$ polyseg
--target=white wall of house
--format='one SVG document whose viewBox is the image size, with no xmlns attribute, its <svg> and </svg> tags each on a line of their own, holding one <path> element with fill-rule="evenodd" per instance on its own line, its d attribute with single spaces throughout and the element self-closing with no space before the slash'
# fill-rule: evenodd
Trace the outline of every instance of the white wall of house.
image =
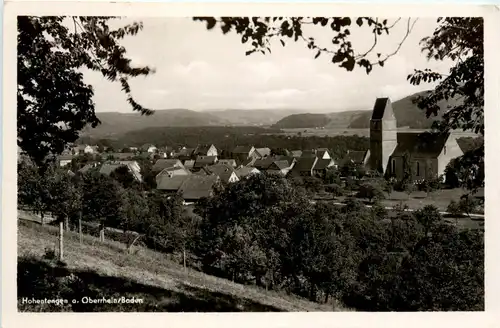
<svg viewBox="0 0 500 328">
<path fill-rule="evenodd" d="M 59 165 L 60 163 L 60 167 L 64 167 L 70 164 L 71 162 L 70 158 L 69 160 L 60 160 Z"/>
<path fill-rule="evenodd" d="M 238 182 L 239 180 L 239 179 L 235 172 L 232 172 L 232 173 L 229 178 L 228 181 L 230 183 Z"/>
<path fill-rule="evenodd" d="M 211 145 L 207 152 L 207 156 L 218 156 L 217 148 L 213 145 Z"/>
</svg>

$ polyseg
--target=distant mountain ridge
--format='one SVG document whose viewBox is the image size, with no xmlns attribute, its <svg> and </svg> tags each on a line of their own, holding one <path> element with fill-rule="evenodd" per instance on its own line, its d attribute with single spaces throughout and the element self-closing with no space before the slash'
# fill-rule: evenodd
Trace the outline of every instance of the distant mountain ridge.
<svg viewBox="0 0 500 328">
<path fill-rule="evenodd" d="M 273 126 L 279 128 L 283 129 L 324 127 L 325 129 L 340 128 L 364 129 L 369 128 L 372 109 L 365 110 L 356 110 L 333 113 L 319 114 L 302 113 L 288 116 L 276 122 Z M 424 110 L 420 110 L 414 100 L 419 96 L 424 95 L 430 91 L 423 91 L 405 97 L 392 103 L 393 108 L 397 121 L 399 127 L 407 127 L 415 129 L 423 129 L 430 128 L 434 120 L 440 119 L 448 105 L 456 104 L 456 100 L 452 99 L 448 101 L 444 101 L 439 104 L 441 109 L 437 117 L 432 116 L 427 118 Z"/>
<path fill-rule="evenodd" d="M 184 109 L 167 109 L 163 110 L 156 110 L 152 116 L 143 116 L 137 113 L 103 112 L 95 113 L 102 123 L 95 128 L 88 127 L 82 132 L 81 136 L 104 137 L 110 137 L 123 134 L 132 131 L 155 127 L 192 127 L 215 126 L 270 126 L 282 118 L 294 113 L 303 112 L 305 110 L 293 109 L 254 109 L 243 110 L 233 109 L 198 111 Z"/>
</svg>

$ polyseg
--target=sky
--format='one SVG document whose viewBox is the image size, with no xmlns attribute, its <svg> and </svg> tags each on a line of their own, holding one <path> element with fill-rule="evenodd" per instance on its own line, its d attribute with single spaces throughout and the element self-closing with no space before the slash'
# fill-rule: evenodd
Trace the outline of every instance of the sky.
<svg viewBox="0 0 500 328">
<path fill-rule="evenodd" d="M 318 59 L 314 59 L 316 52 L 308 49 L 305 43 L 289 41 L 283 48 L 278 41 L 272 44 L 272 54 L 263 54 L 244 55 L 249 46 L 240 43 L 240 37 L 234 33 L 224 35 L 217 29 L 207 30 L 204 23 L 194 21 L 190 18 L 129 18 L 120 19 L 117 24 L 122 25 L 135 21 L 143 21 L 144 29 L 135 36 L 126 37 L 122 43 L 126 48 L 129 57 L 134 65 L 147 65 L 155 69 L 155 74 L 131 79 L 132 92 L 137 101 L 147 108 L 156 109 L 182 108 L 200 111 L 205 110 L 240 109 L 302 109 L 308 112 L 333 112 L 358 109 L 369 109 L 377 97 L 389 97 L 394 101 L 416 92 L 432 88 L 430 84 L 412 86 L 405 78 L 416 69 L 431 68 L 443 73 L 447 73 L 452 63 L 428 61 L 419 44 L 422 38 L 431 35 L 437 26 L 435 19 L 420 18 L 396 55 L 390 58 L 383 67 L 376 66 L 368 76 L 363 68 L 349 72 L 331 63 L 331 56 L 321 55 Z M 95 72 L 85 72 L 86 81 L 94 86 L 96 112 L 132 112 L 118 83 L 109 82 Z M 406 18 L 402 18 L 388 35 L 381 36 L 371 58 L 376 59 L 376 53 L 388 54 L 394 52 L 405 35 L 407 27 Z M 358 28 L 356 24 L 351 30 L 353 46 L 356 52 L 366 52 L 373 44 L 373 35 L 367 27 Z M 329 27 L 320 28 L 309 25 L 304 29 L 304 35 L 314 37 L 320 46 L 329 46 L 333 33 Z"/>
</svg>

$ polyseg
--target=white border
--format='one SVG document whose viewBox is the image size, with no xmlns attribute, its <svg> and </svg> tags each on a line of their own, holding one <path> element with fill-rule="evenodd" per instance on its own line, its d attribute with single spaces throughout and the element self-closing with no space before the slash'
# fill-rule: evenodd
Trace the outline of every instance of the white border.
<svg viewBox="0 0 500 328">
<path fill-rule="evenodd" d="M 495 150 L 498 144 L 500 117 L 498 108 L 500 77 L 498 66 L 500 19 L 498 8 L 493 6 L 463 5 L 402 5 L 364 4 L 286 3 L 271 4 L 253 3 L 128 3 L 84 2 L 6 2 L 4 9 L 3 65 L 4 69 L 3 130 L 2 219 L 2 327 L 85 327 L 133 327 L 161 325 L 191 327 L 232 327 L 237 326 L 260 327 L 320 326 L 355 327 L 440 327 L 494 327 L 499 321 L 495 320 L 500 292 L 498 281 L 500 270 L 497 262 L 499 246 L 498 230 L 500 214 L 495 201 L 500 199 L 500 191 L 495 182 L 500 180 L 500 158 Z M 17 187 L 16 168 L 16 15 L 111 15 L 144 17 L 239 16 L 368 16 L 394 17 L 399 16 L 426 17 L 449 16 L 483 16 L 485 20 L 485 79 L 487 84 L 485 97 L 486 137 L 486 215 L 489 219 L 486 223 L 486 311 L 474 313 L 363 313 L 357 312 L 333 313 L 287 313 L 197 314 L 137 313 L 35 314 L 17 313 L 16 288 L 17 239 L 16 200 Z"/>
</svg>

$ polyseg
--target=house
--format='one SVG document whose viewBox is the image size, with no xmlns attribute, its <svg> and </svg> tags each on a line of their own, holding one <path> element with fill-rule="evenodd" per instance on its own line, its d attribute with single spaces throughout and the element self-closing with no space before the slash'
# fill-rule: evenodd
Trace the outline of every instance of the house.
<svg viewBox="0 0 500 328">
<path fill-rule="evenodd" d="M 183 164 L 186 169 L 191 170 L 193 169 L 195 162 L 195 160 L 186 160 Z"/>
<path fill-rule="evenodd" d="M 316 156 L 320 159 L 327 160 L 331 159 L 331 156 L 328 149 L 326 148 L 318 148 L 316 151 Z"/>
<path fill-rule="evenodd" d="M 273 174 L 280 174 L 284 176 L 286 176 L 292 168 L 293 168 L 294 164 L 290 164 L 287 160 L 276 160 L 272 162 L 272 164 L 267 168 L 266 172 Z"/>
<path fill-rule="evenodd" d="M 293 150 L 290 152 L 292 157 L 296 158 L 300 158 L 302 155 L 302 150 Z"/>
<path fill-rule="evenodd" d="M 219 177 L 222 183 L 231 183 L 239 181 L 239 178 L 235 171 L 233 167 L 225 164 L 221 164 L 219 163 L 217 164 L 205 167 L 205 171 L 213 175 L 215 175 Z"/>
<path fill-rule="evenodd" d="M 298 159 L 293 168 L 291 172 L 293 176 L 313 176 L 314 174 L 313 170 L 319 158 L 315 157 L 311 157 L 307 156 L 306 157 L 302 157 Z"/>
<path fill-rule="evenodd" d="M 212 165 L 216 163 L 217 161 L 217 157 L 215 156 L 198 156 L 196 159 L 195 164 L 194 162 L 193 170 L 198 170 L 206 166 Z"/>
<path fill-rule="evenodd" d="M 179 159 L 182 161 L 184 161 L 193 159 L 193 154 L 195 150 L 194 148 L 183 148 L 178 151 L 178 152 L 174 154 L 174 157 Z"/>
<path fill-rule="evenodd" d="M 256 148 L 255 151 L 258 158 L 265 158 L 271 155 L 271 151 L 270 148 Z"/>
<path fill-rule="evenodd" d="M 367 165 L 369 169 L 385 174 L 390 174 L 398 179 L 402 178 L 405 171 L 405 162 L 411 166 L 412 175 L 415 180 L 419 180 L 443 175 L 446 167 L 451 160 L 462 155 L 463 152 L 458 144 L 455 136 L 451 133 L 429 132 L 398 132 L 396 118 L 389 98 L 378 98 L 375 102 L 370 123 L 370 151 Z"/>
<path fill-rule="evenodd" d="M 232 158 L 236 160 L 238 161 L 236 162 L 242 163 L 246 161 L 251 158 L 255 158 L 255 159 L 259 157 L 259 155 L 255 153 L 255 148 L 252 146 L 237 146 L 232 152 Z"/>
<path fill-rule="evenodd" d="M 178 167 L 184 169 L 185 169 L 184 165 L 182 163 L 179 159 L 158 159 L 152 167 L 152 171 L 156 173 L 162 171 L 163 169 L 170 168 Z"/>
<path fill-rule="evenodd" d="M 345 166 L 351 164 L 365 166 L 367 165 L 370 153 L 370 149 L 362 151 L 358 151 L 348 150 L 345 157 L 341 160 L 340 165 L 341 166 Z"/>
<path fill-rule="evenodd" d="M 178 194 L 187 202 L 194 202 L 199 200 L 203 198 L 212 197 L 214 190 L 220 181 L 220 177 L 213 175 L 204 176 L 200 175 L 188 175 L 185 179 L 180 186 L 178 190 Z"/>
<path fill-rule="evenodd" d="M 109 175 L 117 169 L 121 167 L 126 167 L 128 170 L 132 175 L 136 181 L 141 182 L 142 182 L 142 177 L 136 166 L 131 162 L 125 162 L 121 161 L 117 162 L 108 162 L 103 164 L 98 172 L 105 175 Z"/>
<path fill-rule="evenodd" d="M 93 169 L 97 169 L 100 164 L 101 163 L 94 162 L 93 163 L 89 163 L 85 165 L 81 168 L 78 171 L 78 173 L 84 174 L 92 170 Z"/>
<path fill-rule="evenodd" d="M 71 155 L 60 155 L 58 161 L 59 161 L 59 165 L 60 167 L 64 167 L 70 164 L 73 158 L 73 156 Z"/>
<path fill-rule="evenodd" d="M 77 146 L 73 148 L 73 153 L 74 155 L 85 154 L 94 154 L 98 153 L 98 148 L 97 146 L 83 145 L 77 145 Z"/>
<path fill-rule="evenodd" d="M 240 180 L 244 178 L 247 178 L 252 175 L 256 174 L 260 174 L 261 172 L 256 168 L 254 167 L 242 166 L 238 168 L 235 171 Z"/>
<path fill-rule="evenodd" d="M 156 185 L 157 183 L 156 189 L 168 193 L 177 193 L 179 189 L 184 182 L 188 177 L 188 175 L 180 175 L 174 176 L 162 175 L 158 175 L 156 179 Z"/>
<path fill-rule="evenodd" d="M 193 156 L 217 156 L 219 155 L 216 147 L 212 144 L 210 145 L 199 145 L 195 148 L 193 152 Z"/>
<path fill-rule="evenodd" d="M 231 167 L 236 168 L 237 166 L 236 160 L 232 159 L 219 159 L 218 162 L 218 164 L 223 164 L 231 166 Z"/>
<path fill-rule="evenodd" d="M 153 153 L 157 152 L 157 147 L 152 144 L 144 144 L 144 145 L 140 147 L 140 149 L 142 152 Z"/>
<path fill-rule="evenodd" d="M 301 154 L 300 158 L 315 158 L 316 156 L 316 151 L 314 150 L 303 150 Z"/>
<path fill-rule="evenodd" d="M 132 152 L 122 153 L 118 153 L 114 152 L 116 153 L 108 153 L 104 155 L 103 156 L 105 160 L 124 160 L 131 159 L 134 157 L 136 157 L 136 154 Z"/>
<path fill-rule="evenodd" d="M 332 167 L 336 167 L 335 161 L 332 159 L 323 159 L 319 157 L 315 164 L 312 170 L 313 170 L 312 175 L 314 176 L 323 177 L 326 173 L 328 169 Z"/>
</svg>

